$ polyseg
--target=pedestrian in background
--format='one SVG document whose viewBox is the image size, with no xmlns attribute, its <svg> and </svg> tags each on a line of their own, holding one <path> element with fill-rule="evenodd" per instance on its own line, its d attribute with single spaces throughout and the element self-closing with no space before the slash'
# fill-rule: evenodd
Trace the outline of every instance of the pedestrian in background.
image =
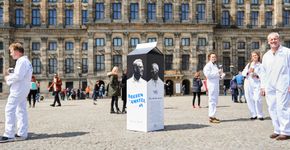
<svg viewBox="0 0 290 150">
<path fill-rule="evenodd" d="M 0 140 L 0 143 L 15 141 L 15 136 L 19 140 L 26 140 L 28 136 L 28 123 L 27 104 L 26 99 L 31 87 L 31 81 L 33 69 L 31 64 L 27 56 L 24 56 L 24 50 L 23 46 L 19 43 L 12 43 L 9 47 L 10 55 L 14 61 L 16 59 L 16 64 L 14 68 L 7 71 L 9 73 L 4 78 L 7 84 L 10 88 L 10 91 L 5 109 L 5 131 L 3 135 Z M 15 133 L 16 130 L 16 135 Z"/>
<path fill-rule="evenodd" d="M 94 84 L 93 97 L 93 104 L 96 105 L 97 104 L 96 101 L 97 103 L 97 99 L 99 96 L 99 91 L 100 85 L 99 87 L 99 82 L 97 79 L 95 86 Z"/>
<path fill-rule="evenodd" d="M 27 97 L 29 103 L 29 107 L 31 107 L 31 96 L 33 99 L 33 103 L 32 107 L 34 108 L 35 107 L 36 99 L 37 89 L 37 85 L 35 76 L 32 76 L 31 80 L 31 84 L 30 91 L 28 95 L 28 99 Z"/>
<path fill-rule="evenodd" d="M 58 103 L 57 107 L 58 106 L 61 106 L 59 95 L 60 92 L 62 88 L 61 89 L 62 84 L 62 80 L 59 78 L 58 74 L 54 74 L 54 77 L 51 84 L 48 88 L 48 90 L 51 88 L 53 88 L 54 101 L 53 104 L 52 104 L 49 106 L 55 107 L 55 104 Z"/>
<path fill-rule="evenodd" d="M 232 99 L 233 102 L 238 103 L 238 87 L 237 82 L 235 77 L 234 76 L 230 82 L 230 87 Z"/>
<path fill-rule="evenodd" d="M 108 87 L 109 85 L 108 90 L 108 96 L 112 97 L 111 98 L 111 108 L 110 113 L 119 113 L 117 114 L 121 113 L 121 112 L 118 106 L 118 97 L 120 94 L 119 86 L 118 75 L 118 67 L 116 66 L 114 66 L 112 70 L 112 71 L 107 74 L 110 79 L 109 82 L 110 80 Z M 116 112 L 114 109 L 114 104 L 116 108 Z"/>
<path fill-rule="evenodd" d="M 235 76 L 235 77 L 237 84 L 238 89 L 239 101 L 241 103 L 243 103 L 242 98 L 244 94 L 244 86 L 243 88 L 244 84 L 244 76 L 243 76 L 241 71 L 239 71 L 239 74 Z M 247 102 L 245 98 L 244 102 L 246 103 Z"/>
<path fill-rule="evenodd" d="M 122 96 L 123 104 L 122 113 L 126 113 L 127 111 L 126 112 L 127 97 L 127 72 L 126 68 L 123 72 L 121 83 L 122 92 Z"/>
<path fill-rule="evenodd" d="M 193 108 L 197 108 L 195 106 L 195 101 L 197 95 L 198 101 L 198 108 L 201 108 L 200 103 L 201 88 L 203 84 L 201 79 L 200 78 L 200 72 L 196 72 L 194 75 L 193 82 L 192 90 L 193 94 L 193 98 L 192 105 Z"/>
</svg>

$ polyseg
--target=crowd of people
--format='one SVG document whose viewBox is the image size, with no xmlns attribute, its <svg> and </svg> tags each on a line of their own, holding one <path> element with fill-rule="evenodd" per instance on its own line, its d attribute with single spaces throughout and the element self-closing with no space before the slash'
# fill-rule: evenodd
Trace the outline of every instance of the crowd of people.
<svg viewBox="0 0 290 150">
<path fill-rule="evenodd" d="M 264 121 L 264 115 L 262 111 L 262 96 L 265 96 L 274 129 L 273 134 L 269 135 L 271 139 L 282 140 L 290 139 L 290 49 L 280 45 L 280 37 L 278 33 L 274 32 L 268 35 L 267 39 L 271 49 L 265 53 L 262 59 L 258 51 L 252 51 L 250 60 L 242 71 L 232 79 L 231 86 L 232 100 L 235 102 L 242 102 L 242 97 L 244 94 L 244 102 L 246 102 L 249 109 L 250 115 L 249 119 L 254 120 L 258 119 Z M 39 87 L 34 76 L 32 76 L 32 66 L 28 58 L 24 54 L 23 46 L 19 43 L 14 43 L 9 46 L 10 55 L 17 62 L 13 70 L 9 69 L 5 74 L 5 81 L 10 87 L 10 91 L 5 109 L 5 130 L 3 135 L 0 140 L 0 143 L 18 140 L 26 140 L 28 136 L 28 124 L 26 99 L 28 99 L 31 108 L 31 96 L 33 99 L 32 107 L 35 107 L 36 96 L 39 91 Z M 127 81 L 147 82 L 140 77 L 143 75 L 143 64 L 141 59 L 136 59 L 133 64 L 133 76 L 127 80 L 126 69 L 119 82 L 119 68 L 115 66 L 108 74 L 109 82 L 107 88 L 97 80 L 94 87 L 92 97 L 94 104 L 96 104 L 97 99 L 104 97 L 106 89 L 108 95 L 111 99 L 110 113 L 115 114 L 126 113 L 127 93 Z M 225 76 L 222 67 L 217 67 L 217 55 L 211 52 L 208 56 L 208 62 L 203 69 L 203 73 L 206 78 L 206 83 L 201 80 L 199 72 L 194 73 L 192 90 L 193 94 L 193 99 L 192 104 L 193 108 L 200 108 L 200 95 L 203 87 L 206 87 L 206 91 L 208 96 L 208 117 L 210 123 L 220 123 L 221 121 L 217 116 L 217 108 L 220 86 L 220 82 Z M 54 101 L 50 106 L 61 106 L 59 95 L 64 99 L 66 95 L 68 99 L 78 97 L 82 97 L 82 90 L 66 89 L 62 89 L 62 81 L 56 73 L 48 89 L 53 91 Z M 90 87 L 88 86 L 84 92 L 83 96 L 90 99 Z M 119 109 L 118 100 L 122 94 L 123 106 L 122 111 Z M 152 72 L 153 74 L 159 71 L 158 65 L 152 64 Z M 156 84 L 159 76 L 155 76 L 154 80 L 152 84 Z M 171 86 L 170 82 L 164 85 L 166 89 Z M 196 96 L 198 101 L 196 106 L 195 104 Z M 171 92 L 167 95 L 172 96 Z M 166 90 L 171 91 L 171 89 Z"/>
</svg>

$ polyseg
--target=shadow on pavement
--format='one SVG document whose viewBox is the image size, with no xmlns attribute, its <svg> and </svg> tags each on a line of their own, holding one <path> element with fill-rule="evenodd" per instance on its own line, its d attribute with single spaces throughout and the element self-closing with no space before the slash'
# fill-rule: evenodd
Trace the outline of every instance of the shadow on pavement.
<svg viewBox="0 0 290 150">
<path fill-rule="evenodd" d="M 220 121 L 223 122 L 229 122 L 242 121 L 256 121 L 254 120 L 250 120 L 250 118 L 237 118 L 237 119 L 223 120 Z M 269 117 L 265 117 L 264 120 L 271 120 L 271 118 Z M 261 120 L 257 119 L 255 120 L 259 121 Z"/>
<path fill-rule="evenodd" d="M 40 139 L 55 138 L 63 138 L 74 137 L 84 135 L 90 133 L 88 132 L 64 132 L 66 133 L 52 134 L 41 134 L 29 133 L 28 137 L 30 138 L 27 140 L 36 140 Z"/>
<path fill-rule="evenodd" d="M 218 108 L 229 107 L 231 106 L 226 105 L 228 106 L 215 106 Z M 208 108 L 208 106 L 203 107 L 206 108 Z"/>
<path fill-rule="evenodd" d="M 197 129 L 202 128 L 209 127 L 209 125 L 197 124 L 179 124 L 175 125 L 165 125 L 164 129 L 165 127 L 165 129 L 161 131 L 165 131 L 178 130 L 182 130 L 193 129 Z"/>
</svg>

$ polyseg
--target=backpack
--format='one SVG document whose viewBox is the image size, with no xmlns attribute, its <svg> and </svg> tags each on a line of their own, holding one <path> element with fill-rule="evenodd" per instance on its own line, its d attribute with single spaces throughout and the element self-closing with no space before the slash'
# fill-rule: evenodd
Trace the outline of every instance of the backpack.
<svg viewBox="0 0 290 150">
<path fill-rule="evenodd" d="M 235 80 L 231 80 L 230 87 L 232 89 L 237 89 L 237 84 Z"/>
</svg>

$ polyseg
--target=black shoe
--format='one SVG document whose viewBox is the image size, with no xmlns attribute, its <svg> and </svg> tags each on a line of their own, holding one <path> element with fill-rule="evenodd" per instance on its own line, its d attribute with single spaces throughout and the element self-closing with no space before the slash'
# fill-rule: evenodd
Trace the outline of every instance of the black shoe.
<svg viewBox="0 0 290 150">
<path fill-rule="evenodd" d="M 15 134 L 15 139 L 16 141 L 20 141 L 27 140 L 29 138 L 27 137 L 20 136 L 17 134 Z"/>
<path fill-rule="evenodd" d="M 116 113 L 118 114 L 121 114 L 121 111 L 119 110 L 118 109 Z"/>
<path fill-rule="evenodd" d="M 250 120 L 256 120 L 258 118 L 256 117 L 251 117 Z"/>
<path fill-rule="evenodd" d="M 110 111 L 111 114 L 115 114 L 117 112 L 113 111 Z"/>
<path fill-rule="evenodd" d="M 57 107 L 61 107 L 61 105 L 57 105 Z"/>
<path fill-rule="evenodd" d="M 238 101 L 234 101 L 234 103 L 238 103 Z"/>
<path fill-rule="evenodd" d="M 265 119 L 262 117 L 257 119 L 261 120 L 259 121 L 263 121 Z"/>
<path fill-rule="evenodd" d="M 127 113 L 126 110 L 122 110 L 122 114 L 126 114 Z"/>
<path fill-rule="evenodd" d="M 13 138 L 10 138 L 3 136 L 0 138 L 0 143 L 12 142 L 16 139 Z"/>
<path fill-rule="evenodd" d="M 52 104 L 49 106 L 56 107 L 54 106 L 56 105 Z"/>
</svg>

